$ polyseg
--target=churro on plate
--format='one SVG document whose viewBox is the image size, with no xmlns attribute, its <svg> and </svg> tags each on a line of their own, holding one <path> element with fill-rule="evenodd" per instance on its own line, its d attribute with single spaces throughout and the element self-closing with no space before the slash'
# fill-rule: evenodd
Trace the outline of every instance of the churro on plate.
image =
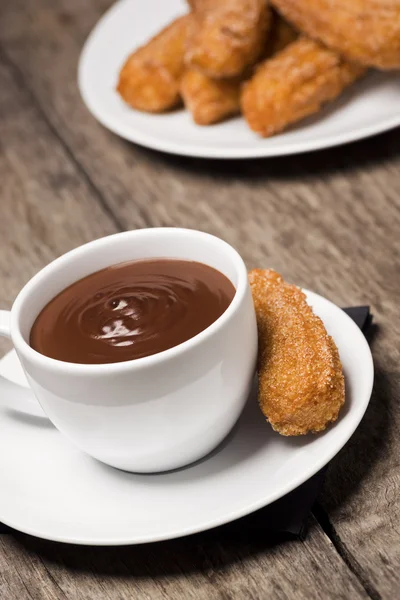
<svg viewBox="0 0 400 600">
<path fill-rule="evenodd" d="M 208 125 L 219 122 L 240 112 L 240 90 L 241 82 L 239 78 L 235 79 L 221 79 L 215 80 L 200 72 L 194 69 L 190 69 L 185 72 L 182 78 L 180 90 L 185 106 L 190 112 L 195 123 L 199 125 Z"/>
<path fill-rule="evenodd" d="M 267 0 L 216 0 L 212 2 L 205 0 L 199 0 L 194 3 L 196 10 L 194 14 L 196 22 L 193 36 L 189 39 L 186 60 L 187 66 L 201 71 L 206 75 L 213 78 L 223 78 L 239 76 L 247 68 L 255 63 L 263 51 L 271 22 L 271 12 Z M 204 8 L 200 5 L 205 2 Z"/>
<path fill-rule="evenodd" d="M 296 286 L 286 283 L 280 275 L 272 270 L 255 269 L 248 273 L 256 312 L 259 337 L 258 375 L 259 379 L 259 403 L 262 411 L 274 430 L 285 436 L 295 436 L 324 430 L 328 424 L 336 420 L 345 399 L 344 379 L 338 350 L 332 338 L 328 335 L 320 318 L 315 315 L 307 303 L 305 294 Z"/>
<path fill-rule="evenodd" d="M 186 44 L 192 23 L 192 15 L 186 15 L 175 20 L 147 43 L 132 53 L 127 59 L 120 72 L 117 90 L 125 102 L 137 110 L 156 113 L 172 109 L 178 105 L 181 99 L 179 90 L 181 78 L 184 71 L 184 60 Z"/>
<path fill-rule="evenodd" d="M 289 125 L 318 112 L 324 104 L 338 97 L 345 89 L 365 72 L 365 67 L 345 61 L 335 52 L 308 38 L 301 37 L 272 58 L 259 65 L 254 76 L 244 85 L 241 102 L 242 112 L 248 124 L 253 131 L 264 137 L 273 135 L 283 130 Z"/>
<path fill-rule="evenodd" d="M 180 88 L 185 107 L 189 110 L 195 123 L 199 125 L 210 125 L 224 120 L 240 113 L 240 95 L 243 82 L 252 76 L 253 70 L 249 68 L 242 75 L 235 78 L 219 79 L 213 79 L 196 69 L 189 69 L 183 75 Z M 275 12 L 273 18 L 273 25 L 267 38 L 265 47 L 263 51 L 263 57 L 272 57 L 275 53 L 280 51 L 297 37 L 297 32 Z"/>
<path fill-rule="evenodd" d="M 351 60 L 368 66 L 372 66 L 382 69 L 400 69 L 400 0 L 271 0 L 274 6 L 280 11 L 282 15 L 301 31 L 325 44 Z"/>
</svg>

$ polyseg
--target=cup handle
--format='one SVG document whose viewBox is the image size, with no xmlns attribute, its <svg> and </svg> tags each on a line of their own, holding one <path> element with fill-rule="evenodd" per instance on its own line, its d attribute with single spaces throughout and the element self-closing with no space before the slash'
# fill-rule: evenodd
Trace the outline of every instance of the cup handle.
<svg viewBox="0 0 400 600">
<path fill-rule="evenodd" d="M 31 390 L 25 387 L 15 383 L 0 375 L 0 406 L 5 406 L 10 410 L 20 412 L 34 416 L 47 418 L 39 403 Z M 10 315 L 9 311 L 0 310 L 0 335 L 11 339 Z"/>
</svg>

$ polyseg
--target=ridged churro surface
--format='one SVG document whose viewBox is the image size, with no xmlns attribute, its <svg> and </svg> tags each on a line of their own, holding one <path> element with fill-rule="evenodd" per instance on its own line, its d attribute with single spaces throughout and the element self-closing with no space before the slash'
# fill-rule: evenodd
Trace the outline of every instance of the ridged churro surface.
<svg viewBox="0 0 400 600">
<path fill-rule="evenodd" d="M 241 101 L 242 112 L 251 129 L 266 138 L 283 130 L 289 125 L 318 112 L 324 104 L 338 97 L 344 89 L 365 72 L 364 68 L 344 60 L 335 52 L 308 38 L 301 37 L 276 55 L 260 64 L 256 70 L 255 75 L 244 85 Z"/>
<path fill-rule="evenodd" d="M 252 75 L 254 69 L 250 68 L 239 77 L 226 79 L 213 79 L 194 69 L 189 69 L 184 75 L 181 82 L 181 93 L 185 106 L 190 112 L 195 123 L 199 125 L 210 125 L 221 121 L 240 113 L 240 94 L 242 83 Z M 267 40 L 263 55 L 271 57 L 297 38 L 297 32 L 274 11 L 273 20 L 273 26 Z"/>
<path fill-rule="evenodd" d="M 234 77 L 243 73 L 247 67 L 253 65 L 260 56 L 265 45 L 271 21 L 271 12 L 266 0 L 216 0 L 212 7 L 210 2 L 203 0 L 204 9 L 201 5 L 201 1 L 195 3 L 195 9 L 196 27 L 193 35 L 189 41 L 186 56 L 187 67 L 196 69 L 213 78 L 221 78 Z"/>
<path fill-rule="evenodd" d="M 368 66 L 372 66 L 383 69 L 391 69 L 400 68 L 400 0 L 270 0 L 280 13 L 301 31 L 325 44 L 351 60 Z"/>
<path fill-rule="evenodd" d="M 137 110 L 158 113 L 174 108 L 180 101 L 179 85 L 184 69 L 184 58 L 187 41 L 193 22 L 191 15 L 187 15 L 175 20 L 147 43 L 129 56 L 121 70 L 117 89 L 124 101 Z"/>
<path fill-rule="evenodd" d="M 248 273 L 257 317 L 259 337 L 259 356 L 258 361 L 259 383 L 259 401 L 262 412 L 275 430 L 286 436 L 295 436 L 324 430 L 328 424 L 336 420 L 345 399 L 344 379 L 338 350 L 333 340 L 328 334 L 320 318 L 315 315 L 307 303 L 304 293 L 296 286 L 286 283 L 280 275 L 272 270 L 255 269 Z"/>
<path fill-rule="evenodd" d="M 181 93 L 185 106 L 190 112 L 195 123 L 199 125 L 208 125 L 219 122 L 230 116 L 240 113 L 240 80 L 213 80 L 199 71 L 192 69 L 185 72 L 181 82 Z"/>
</svg>

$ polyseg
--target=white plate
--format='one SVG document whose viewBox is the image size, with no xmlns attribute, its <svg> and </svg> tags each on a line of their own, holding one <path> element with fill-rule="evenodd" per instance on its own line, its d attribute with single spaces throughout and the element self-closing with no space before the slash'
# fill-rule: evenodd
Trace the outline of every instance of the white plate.
<svg viewBox="0 0 400 600">
<path fill-rule="evenodd" d="M 372 73 L 364 80 L 353 86 L 335 102 L 314 117 L 300 124 L 291 130 L 270 139 L 262 139 L 251 132 L 241 117 L 210 127 L 195 126 L 188 112 L 181 110 L 165 115 L 150 115 L 133 110 L 124 104 L 115 90 L 119 70 L 127 55 L 174 18 L 186 11 L 186 3 L 182 0 L 120 0 L 105 14 L 89 36 L 81 55 L 78 78 L 79 86 L 84 101 L 91 112 L 103 125 L 122 137 L 146 147 L 174 154 L 213 158 L 241 158 L 266 157 L 292 154 L 325 148 L 364 138 L 391 129 L 400 124 L 400 73 Z"/>
<path fill-rule="evenodd" d="M 373 380 L 373 364 L 369 347 L 361 331 L 343 311 L 318 295 L 308 292 L 308 299 L 338 345 L 346 379 L 346 404 L 337 423 L 320 435 L 297 438 L 285 438 L 272 431 L 258 408 L 256 396 L 251 396 L 238 425 L 221 446 L 205 459 L 185 469 L 160 475 L 134 475 L 108 467 L 92 459 L 74 447 L 55 430 L 46 419 L 29 415 L 7 407 L 13 404 L 13 398 L 7 396 L 0 380 L 0 482 L 0 520 L 16 529 L 47 539 L 80 544 L 117 545 L 151 542 L 178 537 L 215 527 L 246 515 L 271 503 L 294 489 L 326 465 L 348 440 L 358 425 L 369 403 Z M 25 378 L 13 351 L 0 362 L 0 372 L 13 381 L 23 382 Z"/>
</svg>

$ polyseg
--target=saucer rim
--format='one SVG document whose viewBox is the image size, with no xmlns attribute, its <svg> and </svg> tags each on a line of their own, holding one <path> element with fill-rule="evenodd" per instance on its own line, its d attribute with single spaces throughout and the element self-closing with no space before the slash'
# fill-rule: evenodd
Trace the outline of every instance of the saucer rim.
<svg viewBox="0 0 400 600">
<path fill-rule="evenodd" d="M 40 528 L 21 526 L 13 519 L 3 518 L 0 511 L 0 521 L 6 525 L 18 531 L 46 540 L 71 544 L 97 546 L 120 546 L 159 542 L 180 538 L 218 527 L 247 516 L 252 513 L 265 507 L 286 495 L 307 481 L 333 459 L 349 440 L 359 425 L 369 405 L 374 381 L 374 370 L 372 354 L 369 345 L 362 332 L 352 319 L 344 311 L 322 296 L 303 288 L 308 300 L 313 304 L 313 300 L 327 304 L 330 310 L 340 311 L 342 317 L 347 323 L 347 327 L 355 333 L 357 338 L 357 347 L 360 342 L 366 351 L 365 355 L 368 359 L 368 364 L 363 364 L 363 377 L 366 381 L 367 389 L 362 405 L 358 409 L 358 415 L 353 420 L 339 445 L 333 444 L 329 452 L 323 454 L 319 460 L 315 460 L 310 467 L 306 468 L 274 491 L 266 494 L 260 493 L 259 499 L 243 507 L 207 521 L 199 521 L 197 525 L 189 526 L 183 528 L 175 527 L 175 531 L 165 530 L 163 534 L 139 535 L 134 537 L 131 533 L 125 537 L 120 535 L 116 537 L 109 536 L 104 537 L 72 536 L 58 535 L 40 531 Z M 0 367 L 5 359 L 15 351 L 11 351 L 0 359 Z"/>
</svg>

